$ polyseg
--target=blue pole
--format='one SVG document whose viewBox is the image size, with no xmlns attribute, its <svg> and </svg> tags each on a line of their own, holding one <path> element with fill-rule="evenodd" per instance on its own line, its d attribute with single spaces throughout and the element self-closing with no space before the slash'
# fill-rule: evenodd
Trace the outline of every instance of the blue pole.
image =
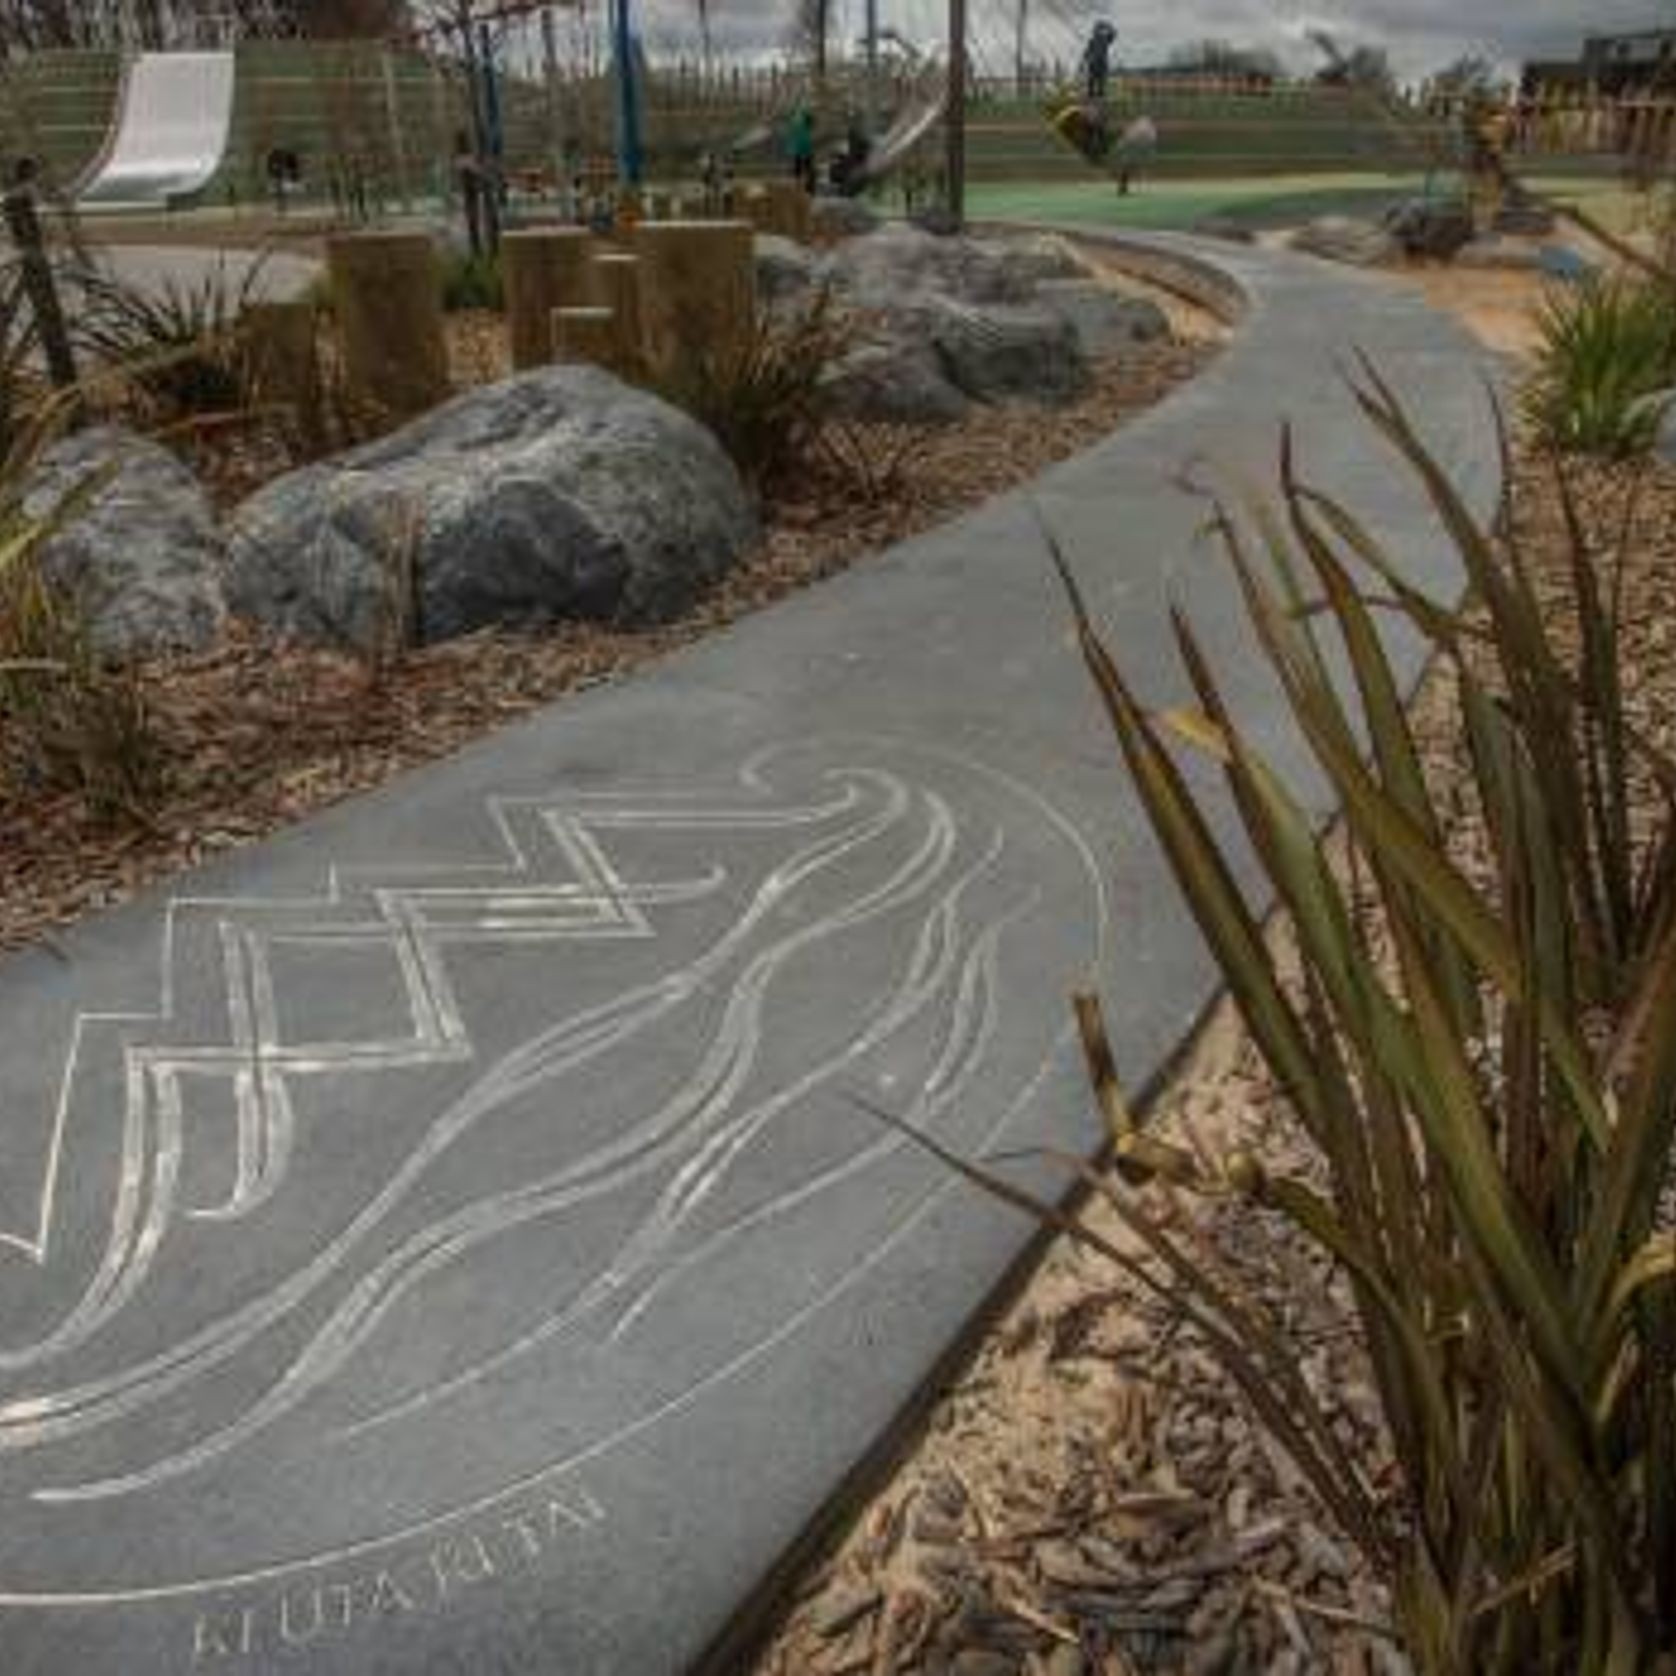
<svg viewBox="0 0 1676 1676">
<path fill-rule="evenodd" d="M 640 112 L 640 95 L 636 66 L 635 45 L 630 16 L 630 0 L 613 0 L 613 50 L 617 97 L 617 131 L 619 175 L 623 184 L 637 189 L 642 184 L 643 164 Z"/>
</svg>

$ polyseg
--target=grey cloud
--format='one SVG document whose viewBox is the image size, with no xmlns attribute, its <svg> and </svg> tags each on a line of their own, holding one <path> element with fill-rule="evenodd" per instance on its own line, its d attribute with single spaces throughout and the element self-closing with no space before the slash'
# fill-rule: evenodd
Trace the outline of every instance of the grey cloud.
<svg viewBox="0 0 1676 1676">
<path fill-rule="evenodd" d="M 1306 37 L 1312 27 L 1323 27 L 1347 40 L 1384 45 L 1404 76 L 1417 77 L 1463 52 L 1481 53 L 1510 68 L 1530 56 L 1570 56 L 1586 32 L 1676 24 L 1676 0 L 1492 0 L 1103 0 L 1028 0 L 1045 51 L 1062 52 L 1068 37 L 1098 13 L 1110 16 L 1119 27 L 1122 57 L 1132 63 L 1160 62 L 1173 47 L 1207 35 L 1272 47 L 1300 68 L 1316 61 Z M 712 36 L 718 45 L 737 50 L 774 49 L 787 41 L 796 0 L 708 0 Z M 639 9 L 648 37 L 657 42 L 697 37 L 697 0 L 640 0 Z M 919 41 L 937 40 L 944 0 L 879 0 L 881 20 Z M 1017 0 L 972 0 L 975 33 L 1008 39 Z M 859 29 L 862 0 L 831 0 L 836 9 L 834 34 L 841 39 Z"/>
</svg>

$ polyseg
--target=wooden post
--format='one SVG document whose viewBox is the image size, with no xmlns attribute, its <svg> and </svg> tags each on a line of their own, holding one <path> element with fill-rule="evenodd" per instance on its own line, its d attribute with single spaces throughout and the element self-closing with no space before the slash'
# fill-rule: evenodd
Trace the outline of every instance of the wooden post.
<svg viewBox="0 0 1676 1676">
<path fill-rule="evenodd" d="M 617 341 L 616 363 L 624 376 L 636 376 L 643 367 L 645 359 L 644 318 L 641 297 L 641 263 L 638 257 L 625 253 L 610 253 L 595 257 L 594 263 L 597 292 L 602 304 L 610 309 Z"/>
<path fill-rule="evenodd" d="M 335 235 L 327 239 L 328 271 L 349 382 L 356 393 L 394 414 L 410 416 L 428 409 L 448 395 L 449 379 L 438 264 L 430 237 L 424 233 L 370 231 Z"/>
<path fill-rule="evenodd" d="M 318 319 L 314 302 L 306 300 L 253 303 L 247 307 L 241 321 L 244 349 L 257 406 L 277 405 L 289 411 L 297 430 L 303 434 L 311 447 L 324 445 L 323 387 L 317 341 Z"/>
<path fill-rule="evenodd" d="M 77 370 L 56 283 L 32 192 L 22 189 L 6 193 L 3 206 L 5 224 L 18 254 L 21 280 L 31 308 L 51 382 L 60 389 L 77 384 Z"/>
<path fill-rule="evenodd" d="M 799 181 L 779 179 L 765 183 L 762 189 L 767 201 L 766 229 L 799 242 L 808 242 L 812 231 L 812 201 Z"/>
<path fill-rule="evenodd" d="M 585 362 L 599 366 L 620 376 L 627 372 L 620 359 L 620 345 L 613 311 L 605 307 L 557 307 L 551 312 L 550 321 L 554 358 L 561 362 Z"/>
<path fill-rule="evenodd" d="M 635 234 L 635 254 L 640 258 L 641 300 L 647 357 L 653 366 L 665 365 L 687 351 L 725 352 L 744 348 L 754 328 L 756 303 L 753 227 L 745 221 L 703 222 L 682 221 L 642 225 Z"/>
<path fill-rule="evenodd" d="M 594 300 L 592 262 L 596 242 L 588 229 L 556 226 L 507 233 L 501 242 L 502 266 L 512 363 L 516 371 L 548 363 L 552 356 L 551 317 L 555 308 L 586 305 Z"/>
</svg>

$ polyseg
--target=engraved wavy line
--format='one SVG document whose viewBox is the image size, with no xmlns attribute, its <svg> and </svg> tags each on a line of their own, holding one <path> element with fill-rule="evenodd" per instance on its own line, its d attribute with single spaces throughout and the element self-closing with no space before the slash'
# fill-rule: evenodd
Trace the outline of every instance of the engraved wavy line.
<svg viewBox="0 0 1676 1676">
<path fill-rule="evenodd" d="M 959 949 L 958 898 L 998 860 L 1005 842 L 999 833 L 989 851 L 954 884 L 923 922 L 904 979 L 890 1005 L 842 1050 L 744 1112 L 712 1136 L 698 1156 L 688 1162 L 661 1195 L 659 1205 L 625 1241 L 609 1268 L 563 1309 L 488 1356 L 431 1387 L 378 1410 L 334 1432 L 335 1437 L 349 1439 L 441 1401 L 568 1328 L 615 1293 L 633 1284 L 647 1268 L 657 1267 L 659 1257 L 716 1186 L 731 1160 L 768 1124 L 864 1053 L 873 1050 L 914 1020 L 945 990 Z M 954 1034 L 959 1035 L 965 991 L 963 984 L 956 992 Z M 984 936 L 999 936 L 998 926 Z"/>
<path fill-rule="evenodd" d="M 901 1119 L 915 1127 L 929 1127 L 963 1094 L 982 1063 L 998 1024 L 998 953 L 1002 934 L 1013 921 L 1034 910 L 1042 897 L 1037 889 L 985 930 L 962 966 L 962 988 L 941 1057 L 921 1085 Z M 614 1323 L 608 1337 L 610 1343 L 622 1342 L 668 1286 L 753 1229 L 779 1218 L 864 1171 L 907 1144 L 905 1136 L 887 1129 L 879 1139 L 713 1232 L 697 1247 L 661 1267 Z M 351 1435 L 355 1427 L 337 1435 Z"/>
<path fill-rule="evenodd" d="M 829 1304 L 888 1259 L 950 1195 L 963 1188 L 957 1177 L 939 1176 L 910 1212 L 852 1265 L 770 1331 L 649 1412 L 495 1488 L 381 1534 L 343 1541 L 331 1548 L 183 1581 L 118 1588 L 83 1588 L 53 1592 L 0 1588 L 0 1608 L 59 1610 L 184 1599 L 269 1582 L 320 1566 L 342 1564 L 440 1530 L 579 1469 L 690 1409 L 795 1336 Z M 1086 974 L 1098 972 L 1110 950 L 1111 900 L 1096 853 L 1070 819 L 1026 782 L 972 757 L 911 747 L 964 765 L 1032 805 L 1077 855 L 1094 901 L 1096 930 Z M 980 1154 L 1002 1135 L 1023 1108 L 1034 1100 L 1072 1041 L 1069 1024 L 1056 1033 L 1036 1070 L 975 1143 Z"/>
<path fill-rule="evenodd" d="M 871 783 L 883 796 L 882 806 L 797 851 L 763 881 L 742 918 L 688 967 L 581 1012 L 543 1033 L 488 1071 L 437 1119 L 430 1131 L 392 1179 L 339 1236 L 280 1287 L 170 1349 L 131 1368 L 54 1394 L 21 1398 L 0 1406 L 0 1451 L 32 1447 L 127 1414 L 179 1387 L 238 1351 L 297 1304 L 340 1266 L 356 1243 L 389 1214 L 433 1161 L 487 1112 L 549 1076 L 560 1074 L 625 1040 L 670 1010 L 727 960 L 790 891 L 900 824 L 912 800 L 898 777 L 866 769 L 850 777 Z M 170 1182 L 179 1165 L 178 1121 L 162 1125 L 158 1174 Z M 951 823 L 945 806 L 927 844 L 940 844 Z M 607 1150 L 615 1155 L 640 1141 L 631 1134 Z M 162 1218 L 148 1218 L 148 1238 L 160 1238 Z"/>
<path fill-rule="evenodd" d="M 837 912 L 798 930 L 755 956 L 733 986 L 720 1031 L 692 1088 L 667 1104 L 623 1139 L 545 1180 L 469 1206 L 406 1241 L 357 1284 L 269 1392 L 236 1421 L 186 1449 L 142 1469 L 83 1484 L 38 1488 L 32 1498 L 44 1502 L 87 1501 L 133 1493 L 206 1464 L 270 1425 L 330 1378 L 359 1347 L 395 1301 L 426 1275 L 486 1238 L 610 1191 L 657 1168 L 695 1129 L 701 1136 L 731 1104 L 748 1080 L 761 1044 L 760 1015 L 773 977 L 795 955 L 916 900 L 944 873 L 958 836 L 953 815 L 938 796 L 924 795 L 930 817 L 926 839 L 899 871 Z"/>
</svg>

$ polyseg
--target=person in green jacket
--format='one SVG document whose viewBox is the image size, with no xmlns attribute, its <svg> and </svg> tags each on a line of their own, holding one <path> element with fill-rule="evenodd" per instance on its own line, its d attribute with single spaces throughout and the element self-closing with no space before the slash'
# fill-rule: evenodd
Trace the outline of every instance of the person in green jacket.
<svg viewBox="0 0 1676 1676">
<path fill-rule="evenodd" d="M 789 122 L 787 136 L 787 149 L 791 160 L 793 176 L 813 195 L 816 187 L 815 144 L 813 116 L 807 106 L 801 103 L 794 109 Z"/>
</svg>

